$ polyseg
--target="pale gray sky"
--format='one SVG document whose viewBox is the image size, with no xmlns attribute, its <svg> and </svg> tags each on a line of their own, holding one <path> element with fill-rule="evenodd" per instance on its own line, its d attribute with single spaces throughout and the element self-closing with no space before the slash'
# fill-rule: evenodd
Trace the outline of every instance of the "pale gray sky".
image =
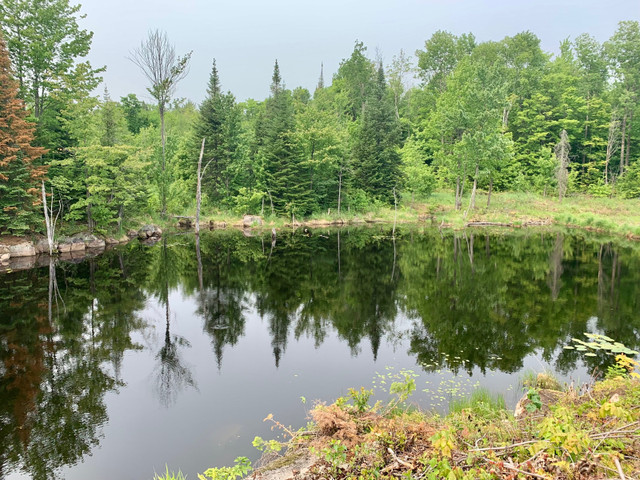
<svg viewBox="0 0 640 480">
<path fill-rule="evenodd" d="M 240 101 L 250 97 L 261 100 L 268 95 L 273 63 L 277 57 L 287 88 L 302 86 L 313 90 L 319 76 L 320 64 L 324 61 L 326 82 L 330 81 L 341 60 L 349 56 L 356 39 L 363 41 L 373 59 L 377 48 L 387 63 L 402 49 L 412 56 L 435 31 L 442 29 L 457 34 L 473 32 L 479 41 L 498 40 L 528 29 L 538 36 L 545 51 L 557 52 L 560 40 L 587 32 L 602 42 L 612 35 L 620 20 L 640 20 L 640 0 L 327 0 L 319 1 L 295 0 L 84 0 L 81 11 L 88 16 L 80 24 L 94 32 L 93 44 L 89 59 L 95 67 L 106 65 L 105 81 L 114 99 L 132 92 L 151 102 L 150 96 L 145 92 L 146 81 L 136 66 L 126 58 L 131 50 L 138 46 L 149 30 L 158 28 L 165 31 L 179 54 L 193 50 L 190 73 L 179 85 L 176 96 L 189 98 L 199 104 L 204 97 L 212 60 L 216 58 L 224 90 L 232 91 Z"/>
</svg>

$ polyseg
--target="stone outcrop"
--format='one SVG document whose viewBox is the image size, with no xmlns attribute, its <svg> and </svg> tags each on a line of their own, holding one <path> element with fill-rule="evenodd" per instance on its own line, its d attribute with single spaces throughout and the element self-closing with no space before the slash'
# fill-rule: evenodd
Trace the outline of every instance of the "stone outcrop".
<svg viewBox="0 0 640 480">
<path fill-rule="evenodd" d="M 263 225 L 263 221 L 261 217 L 260 216 L 248 215 L 244 215 L 242 223 L 243 227 L 261 226 Z"/>
<path fill-rule="evenodd" d="M 14 245 L 9 245 L 9 253 L 11 257 L 27 257 L 36 255 L 36 251 L 34 246 L 32 242 L 28 241 L 24 241 Z"/>
<path fill-rule="evenodd" d="M 156 239 L 160 238 L 162 234 L 162 230 L 158 226 L 152 225 L 144 225 L 137 233 L 137 237 L 141 240 Z"/>
</svg>

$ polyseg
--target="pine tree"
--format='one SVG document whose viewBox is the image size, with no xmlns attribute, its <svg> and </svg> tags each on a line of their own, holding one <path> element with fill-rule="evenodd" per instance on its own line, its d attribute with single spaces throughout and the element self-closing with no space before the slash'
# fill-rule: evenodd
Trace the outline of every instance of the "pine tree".
<svg viewBox="0 0 640 480">
<path fill-rule="evenodd" d="M 379 65 L 375 82 L 365 104 L 359 128 L 356 134 L 352 162 L 354 186 L 363 190 L 372 197 L 391 203 L 393 199 L 393 189 L 399 185 L 401 178 L 401 158 L 397 150 L 399 143 L 399 128 L 392 104 L 387 92 L 383 67 Z"/>
<path fill-rule="evenodd" d="M 3 37 L 0 34 L 0 232 L 22 233 L 34 225 L 39 214 L 34 209 L 39 203 L 38 188 L 46 172 L 46 167 L 36 163 L 47 150 L 32 146 L 34 127 L 26 121 L 26 113 L 23 101 L 18 98 L 18 85 L 13 76 L 7 48 Z"/>
</svg>

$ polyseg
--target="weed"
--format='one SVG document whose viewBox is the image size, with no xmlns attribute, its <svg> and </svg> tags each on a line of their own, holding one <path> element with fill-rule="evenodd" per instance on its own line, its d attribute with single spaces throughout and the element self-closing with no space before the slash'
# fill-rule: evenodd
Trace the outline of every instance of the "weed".
<svg viewBox="0 0 640 480">
<path fill-rule="evenodd" d="M 201 480 L 207 480 L 207 478 L 213 480 L 234 480 L 239 477 L 242 478 L 248 474 L 252 470 L 251 463 L 247 457 L 239 457 L 234 460 L 235 465 L 231 467 L 210 468 L 203 473 L 205 474 L 198 474 L 198 478 Z"/>
<path fill-rule="evenodd" d="M 357 412 L 362 413 L 369 409 L 368 401 L 373 394 L 373 390 L 367 390 L 362 386 L 359 391 L 352 388 L 349 389 L 349 397 L 352 399 Z"/>
<path fill-rule="evenodd" d="M 164 475 L 162 475 L 154 474 L 154 480 L 186 480 L 186 478 L 179 469 L 177 473 L 173 472 L 169 472 L 168 467 L 169 466 L 165 465 L 166 471 Z"/>
<path fill-rule="evenodd" d="M 450 413 L 459 413 L 465 410 L 469 410 L 480 415 L 506 409 L 506 405 L 503 396 L 498 394 L 493 394 L 487 389 L 483 388 L 479 388 L 474 390 L 470 397 L 459 399 L 455 399 L 451 401 L 449 408 Z"/>
<path fill-rule="evenodd" d="M 532 412 L 542 409 L 542 402 L 538 391 L 534 388 L 530 388 L 527 392 L 527 398 L 529 401 L 526 406 L 527 411 Z"/>
</svg>

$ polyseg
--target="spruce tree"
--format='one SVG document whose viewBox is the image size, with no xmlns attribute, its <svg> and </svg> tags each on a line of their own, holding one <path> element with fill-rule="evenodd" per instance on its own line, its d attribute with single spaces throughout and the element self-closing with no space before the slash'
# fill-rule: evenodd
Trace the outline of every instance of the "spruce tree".
<svg viewBox="0 0 640 480">
<path fill-rule="evenodd" d="M 397 150 L 400 140 L 400 134 L 399 127 L 391 100 L 387 92 L 383 67 L 380 63 L 377 73 L 375 82 L 366 101 L 358 130 L 356 134 L 352 156 L 353 181 L 355 186 L 363 190 L 372 197 L 389 203 L 393 202 L 393 189 L 400 186 L 401 176 L 401 158 Z"/>
<path fill-rule="evenodd" d="M 272 77 L 271 96 L 267 99 L 264 117 L 260 123 L 260 133 L 263 137 L 261 150 L 264 167 L 264 181 L 268 200 L 273 205 L 274 213 L 301 216 L 310 213 L 311 201 L 308 172 L 303 169 L 302 157 L 295 144 L 293 137 L 295 122 L 293 103 L 291 92 L 285 89 L 280 74 L 279 66 L 276 60 Z"/>
<path fill-rule="evenodd" d="M 199 119 L 194 128 L 193 149 L 195 158 L 199 152 L 202 139 L 205 138 L 205 148 L 203 156 L 203 165 L 208 165 L 203 178 L 203 190 L 213 202 L 230 203 L 231 191 L 231 167 L 239 146 L 239 139 L 237 107 L 235 97 L 229 92 L 225 94 L 222 91 L 215 59 L 214 59 L 209 81 L 206 98 L 201 105 Z"/>
<path fill-rule="evenodd" d="M 0 34 L 0 232 L 23 233 L 35 224 L 40 214 L 35 210 L 39 202 L 39 186 L 46 172 L 46 167 L 36 163 L 47 150 L 32 146 L 34 127 L 25 120 L 27 115 L 23 101 L 18 98 L 18 85 L 13 76 L 7 48 L 3 37 Z"/>
</svg>

